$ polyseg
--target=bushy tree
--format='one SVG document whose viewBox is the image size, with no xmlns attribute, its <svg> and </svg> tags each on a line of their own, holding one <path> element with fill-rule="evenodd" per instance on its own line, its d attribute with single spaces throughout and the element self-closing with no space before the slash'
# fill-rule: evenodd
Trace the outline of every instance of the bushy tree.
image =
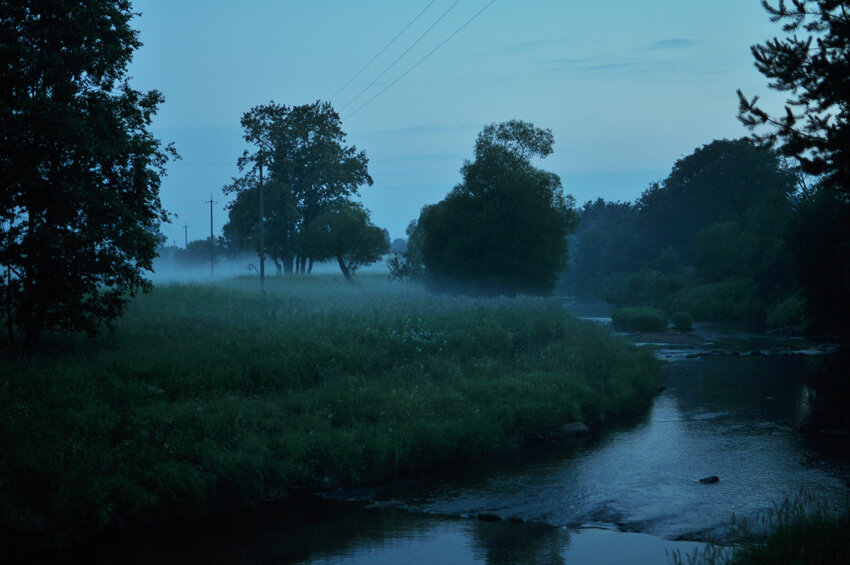
<svg viewBox="0 0 850 565">
<path fill-rule="evenodd" d="M 422 259 L 429 284 L 435 289 L 490 293 L 514 294 L 518 293 L 549 294 L 567 263 L 568 255 L 567 237 L 576 227 L 578 220 L 572 197 L 563 194 L 559 176 L 532 166 L 531 157 L 545 157 L 551 153 L 553 140 L 550 130 L 541 130 L 525 122 L 514 121 L 486 127 L 478 136 L 475 147 L 475 161 L 466 161 L 461 170 L 463 181 L 441 202 L 423 209 L 417 225 L 422 232 Z"/>
<path fill-rule="evenodd" d="M 716 223 L 735 222 L 746 231 L 779 238 L 791 212 L 789 196 L 795 191 L 795 176 L 781 161 L 776 153 L 765 149 L 746 139 L 732 140 L 716 140 L 697 149 L 691 154 L 676 161 L 670 174 L 663 182 L 652 184 L 637 201 L 638 215 L 637 221 L 646 261 L 652 262 L 659 252 L 668 247 L 675 249 L 684 260 L 693 261 L 693 239 L 696 233 Z"/>
<path fill-rule="evenodd" d="M 420 281 L 424 274 L 424 266 L 422 256 L 423 239 L 424 235 L 423 231 L 419 227 L 418 220 L 412 220 L 406 229 L 407 238 L 404 249 L 401 253 L 397 253 L 388 260 L 387 264 L 390 271 L 390 278 L 397 280 L 409 280 Z"/>
<path fill-rule="evenodd" d="M 241 234 L 242 240 L 254 247 L 248 234 L 259 226 L 259 208 L 259 194 L 253 197 L 257 203 L 256 215 L 243 214 L 239 194 L 258 190 L 260 169 L 264 169 L 263 198 L 270 200 L 271 207 L 265 211 L 264 233 L 270 232 L 270 251 L 276 250 L 287 271 L 306 272 L 312 258 L 307 251 L 313 247 L 308 240 L 307 227 L 323 212 L 356 196 L 360 186 L 374 182 L 367 171 L 368 160 L 365 153 L 347 145 L 340 118 L 328 101 L 297 106 L 280 105 L 273 102 L 254 107 L 242 116 L 244 139 L 254 147 L 253 152 L 246 150 L 237 163 L 245 175 L 224 188 L 225 192 L 238 195 L 232 208 L 230 234 Z"/>
<path fill-rule="evenodd" d="M 368 211 L 358 204 L 346 202 L 327 209 L 312 221 L 306 232 L 309 243 L 309 255 L 319 260 L 335 259 L 346 279 L 351 283 L 353 274 L 358 267 L 373 263 L 389 250 L 389 242 L 385 230 L 376 226 L 370 221 Z"/>
<path fill-rule="evenodd" d="M 757 97 L 749 99 L 739 90 L 740 107 L 739 118 L 754 131 L 754 139 L 776 147 L 779 152 L 798 161 L 803 172 L 816 178 L 814 193 L 803 194 L 788 240 L 810 319 L 821 330 L 850 335 L 850 303 L 847 298 L 850 287 L 850 244 L 848 240 L 850 221 L 850 2 L 843 0 L 800 0 L 769 2 L 762 2 L 774 22 L 782 23 L 784 32 L 794 34 L 751 47 L 756 68 L 772 81 L 770 87 L 789 94 L 783 116 L 771 115 L 759 106 Z"/>
<path fill-rule="evenodd" d="M 129 26 L 133 15 L 129 1 L 45 2 L 25 0 L 0 3 L 0 179 L 0 267 L 3 271 L 2 294 L 4 314 L 13 344 L 15 327 L 23 331 L 27 348 L 36 349 L 41 334 L 48 330 L 96 332 L 103 322 L 117 317 L 128 297 L 151 286 L 142 276 L 154 260 L 159 222 L 167 220 L 157 195 L 168 152 L 149 131 L 152 117 L 163 98 L 158 91 L 142 92 L 132 89 L 126 69 L 134 50 L 141 45 L 136 31 Z"/>
<path fill-rule="evenodd" d="M 264 184 L 264 232 L 263 253 L 269 256 L 277 268 L 278 274 L 291 273 L 293 269 L 293 259 L 297 253 L 298 221 L 298 212 L 292 192 L 280 186 L 276 180 Z M 228 221 L 223 228 L 224 237 L 232 247 L 243 250 L 251 250 L 260 255 L 260 209 L 259 200 L 260 192 L 258 180 L 254 175 L 248 175 L 235 180 L 231 187 L 236 196 L 228 205 Z"/>
</svg>

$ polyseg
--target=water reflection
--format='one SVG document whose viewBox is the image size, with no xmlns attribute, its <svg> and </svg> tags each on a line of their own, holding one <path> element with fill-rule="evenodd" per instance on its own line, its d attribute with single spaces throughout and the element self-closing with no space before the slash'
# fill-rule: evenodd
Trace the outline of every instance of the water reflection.
<svg viewBox="0 0 850 565">
<path fill-rule="evenodd" d="M 845 392 L 835 389 L 834 380 L 811 377 L 821 374 L 820 361 L 800 356 L 747 356 L 715 355 L 668 364 L 665 391 L 657 397 L 651 412 L 643 420 L 581 440 L 545 445 L 492 464 L 460 470 L 455 475 L 382 490 L 377 498 L 402 500 L 426 510 L 424 514 L 395 510 L 367 513 L 364 504 L 311 498 L 214 521 L 200 528 L 98 542 L 77 550 L 74 555 L 45 556 L 42 562 L 135 563 L 354 563 L 570 563 L 664 563 L 666 549 L 690 553 L 695 544 L 668 540 L 722 535 L 732 516 L 750 517 L 802 489 L 823 496 L 844 497 L 850 477 L 850 437 L 841 434 L 801 433 L 798 428 L 834 430 L 847 417 Z M 495 512 L 506 519 L 490 523 L 473 518 L 480 512 Z M 721 478 L 716 484 L 701 484 L 698 479 L 711 475 Z M 845 361 L 839 361 L 838 370 L 847 371 Z M 511 523 L 508 518 L 524 519 L 524 523 Z"/>
</svg>

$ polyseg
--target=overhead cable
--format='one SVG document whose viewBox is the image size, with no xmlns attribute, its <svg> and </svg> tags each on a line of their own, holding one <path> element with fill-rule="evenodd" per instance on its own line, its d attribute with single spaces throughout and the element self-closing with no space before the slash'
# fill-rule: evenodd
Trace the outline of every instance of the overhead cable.
<svg viewBox="0 0 850 565">
<path fill-rule="evenodd" d="M 333 99 L 361 74 L 381 55 L 414 23 L 425 13 L 436 0 L 431 0 L 411 21 L 375 55 L 356 73 L 329 98 Z"/>
<path fill-rule="evenodd" d="M 492 0 L 488 3 L 463 24 L 444 40 L 423 57 L 416 63 L 401 75 L 360 106 L 344 117 L 348 119 L 381 95 L 411 72 L 463 29 L 494 3 L 497 0 Z"/>
<path fill-rule="evenodd" d="M 460 0 L 456 0 L 448 9 L 444 11 L 440 17 L 428 28 L 398 57 L 377 77 L 357 94 L 357 95 L 339 109 L 341 111 L 348 107 L 377 82 L 400 60 L 428 34 L 453 8 L 458 4 Z"/>
</svg>

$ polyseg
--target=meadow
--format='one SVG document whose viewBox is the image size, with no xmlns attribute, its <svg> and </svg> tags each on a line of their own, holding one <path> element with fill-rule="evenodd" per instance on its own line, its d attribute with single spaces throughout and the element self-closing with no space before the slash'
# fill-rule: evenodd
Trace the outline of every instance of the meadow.
<svg viewBox="0 0 850 565">
<path fill-rule="evenodd" d="M 362 277 L 352 286 L 331 275 L 306 278 L 269 279 L 266 296 L 259 295 L 256 278 L 235 279 L 212 285 L 169 285 L 132 300 L 125 315 L 99 337 L 47 336 L 42 355 L 0 363 L 0 548 L 58 546 L 110 529 L 189 519 L 284 498 L 293 493 L 372 483 L 500 455 L 571 421 L 591 424 L 647 410 L 661 376 L 655 357 L 566 312 L 556 299 L 524 297 L 514 299 L 435 296 L 412 284 L 391 283 L 382 277 Z"/>
</svg>

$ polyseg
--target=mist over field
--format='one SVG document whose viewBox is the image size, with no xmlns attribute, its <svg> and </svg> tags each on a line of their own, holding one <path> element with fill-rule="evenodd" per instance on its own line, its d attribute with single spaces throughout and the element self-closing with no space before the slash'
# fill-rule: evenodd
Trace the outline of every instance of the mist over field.
<svg viewBox="0 0 850 565">
<path fill-rule="evenodd" d="M 0 561 L 162 565 L 237 560 L 246 563 L 610 563 L 647 564 L 850 563 L 850 101 L 850 0 L 665 0 L 525 3 L 490 0 L 219 2 L 0 0 Z"/>
</svg>

